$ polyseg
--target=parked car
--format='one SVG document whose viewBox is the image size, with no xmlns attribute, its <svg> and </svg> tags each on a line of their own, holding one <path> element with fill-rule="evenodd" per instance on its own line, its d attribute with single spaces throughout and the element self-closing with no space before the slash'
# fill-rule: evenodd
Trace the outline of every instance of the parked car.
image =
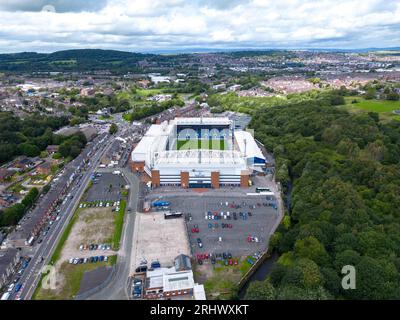
<svg viewBox="0 0 400 320">
<path fill-rule="evenodd" d="M 200 249 L 201 247 L 202 249 L 203 245 L 202 242 L 200 238 L 197 238 L 197 243 Z"/>
<path fill-rule="evenodd" d="M 135 269 L 136 274 L 137 273 L 142 273 L 147 271 L 147 265 L 143 265 L 138 267 Z"/>
<path fill-rule="evenodd" d="M 19 283 L 15 286 L 15 291 L 16 293 L 20 291 L 22 287 L 22 285 L 23 284 Z"/>
<path fill-rule="evenodd" d="M 12 283 L 8 286 L 7 292 L 12 292 L 13 288 L 14 290 L 15 285 L 16 284 Z"/>
</svg>

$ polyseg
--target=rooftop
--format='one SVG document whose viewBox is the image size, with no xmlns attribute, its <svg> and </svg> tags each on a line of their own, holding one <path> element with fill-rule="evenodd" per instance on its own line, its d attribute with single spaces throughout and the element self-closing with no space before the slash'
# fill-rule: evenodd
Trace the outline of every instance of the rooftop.
<svg viewBox="0 0 400 320">
<path fill-rule="evenodd" d="M 243 169 L 245 169 L 245 163 L 239 152 L 234 150 L 214 150 L 194 149 L 189 150 L 177 150 L 163 151 L 159 152 L 154 155 L 154 165 L 178 164 L 176 165 L 188 164 L 207 165 L 211 164 L 228 165 L 243 165 Z"/>
<path fill-rule="evenodd" d="M 228 118 L 222 117 L 197 117 L 195 118 L 175 118 L 175 119 L 171 121 L 173 122 L 177 125 L 198 125 L 202 124 L 207 125 L 230 125 L 232 121 Z"/>
<path fill-rule="evenodd" d="M 17 255 L 18 251 L 17 249 L 13 248 L 9 248 L 5 250 L 0 250 L 0 275 L 2 275 L 9 266 L 14 260 Z"/>
<path fill-rule="evenodd" d="M 249 132 L 240 130 L 234 132 L 235 138 L 237 142 L 240 152 L 247 158 L 251 158 L 256 157 L 260 159 L 264 159 L 265 161 L 265 158 L 262 152 L 255 141 L 253 136 Z"/>
<path fill-rule="evenodd" d="M 169 268 L 157 268 L 153 270 L 147 272 L 147 278 L 146 285 L 148 289 L 157 288 L 163 288 L 163 291 L 166 292 L 178 290 L 190 289 L 194 287 L 195 285 L 193 277 L 193 272 L 190 270 L 180 271 L 176 271 L 174 266 Z"/>
</svg>

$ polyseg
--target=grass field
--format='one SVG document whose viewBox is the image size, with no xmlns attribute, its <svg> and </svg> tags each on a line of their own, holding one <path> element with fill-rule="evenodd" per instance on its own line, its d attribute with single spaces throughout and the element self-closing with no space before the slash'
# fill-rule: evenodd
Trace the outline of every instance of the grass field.
<svg viewBox="0 0 400 320">
<path fill-rule="evenodd" d="M 108 265 L 110 266 L 116 264 L 116 255 L 111 256 L 108 262 L 99 262 L 95 264 L 86 264 L 74 265 L 64 262 L 61 266 L 60 271 L 60 275 L 63 279 L 63 285 L 56 293 L 54 290 L 39 288 L 41 289 L 36 291 L 33 297 L 34 300 L 67 300 L 74 299 L 75 295 L 79 292 L 81 282 L 85 272 L 93 270 L 99 267 Z"/>
<path fill-rule="evenodd" d="M 346 97 L 346 103 L 349 104 L 354 107 L 364 110 L 364 111 L 381 113 L 384 112 L 392 112 L 393 110 L 397 110 L 400 109 L 400 102 L 398 101 L 377 100 L 373 99 L 372 100 L 368 100 L 358 97 Z M 356 100 L 359 102 L 352 104 L 350 103 L 354 100 Z"/>
<path fill-rule="evenodd" d="M 378 100 L 374 99 L 370 100 L 367 100 L 363 98 L 354 96 L 356 97 L 345 97 L 346 103 L 345 107 L 351 112 L 374 112 L 379 113 L 381 120 L 385 121 L 389 121 L 393 119 L 400 120 L 400 116 L 394 114 L 393 111 L 396 110 L 400 110 L 400 101 L 396 101 Z M 357 101 L 357 103 L 352 103 L 353 99 Z"/>
<path fill-rule="evenodd" d="M 239 265 L 225 266 L 222 261 L 218 261 L 215 265 L 195 265 L 195 277 L 197 281 L 204 283 L 204 286 L 208 299 L 221 299 L 219 300 L 228 299 L 232 299 L 236 294 L 238 289 L 237 285 L 242 277 L 244 276 L 251 266 L 246 259 L 249 257 L 242 257 L 239 261 Z"/>
<path fill-rule="evenodd" d="M 223 150 L 226 150 L 227 146 L 225 142 L 225 140 L 214 139 L 206 140 L 199 140 L 191 139 L 189 140 L 178 140 L 177 143 L 177 150 L 201 149 Z"/>
<path fill-rule="evenodd" d="M 39 300 L 56 300 L 73 299 L 79 290 L 81 281 L 85 272 L 95 269 L 101 266 L 108 265 L 115 265 L 117 258 L 116 254 L 111 256 L 108 262 L 103 262 L 73 265 L 68 263 L 65 258 L 65 250 L 71 250 L 68 247 L 68 241 L 75 241 L 71 238 L 78 237 L 77 243 L 111 243 L 114 250 L 118 250 L 121 238 L 126 207 L 126 201 L 122 200 L 120 206 L 120 210 L 112 214 L 110 208 L 89 208 L 91 209 L 78 208 L 64 231 L 56 248 L 52 256 L 50 264 L 56 267 L 58 283 L 56 290 L 44 289 L 40 284 L 36 289 L 32 299 Z M 100 237 L 97 241 L 93 239 Z M 76 231 L 72 232 L 73 228 Z M 79 229 L 77 225 L 80 225 Z"/>
</svg>

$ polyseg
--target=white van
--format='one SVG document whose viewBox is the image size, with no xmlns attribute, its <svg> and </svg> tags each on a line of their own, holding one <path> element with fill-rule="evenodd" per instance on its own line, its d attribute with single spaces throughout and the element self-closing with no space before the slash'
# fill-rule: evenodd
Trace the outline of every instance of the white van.
<svg viewBox="0 0 400 320">
<path fill-rule="evenodd" d="M 1 298 L 1 300 L 8 300 L 10 296 L 10 292 L 7 292 L 3 294 Z"/>
</svg>

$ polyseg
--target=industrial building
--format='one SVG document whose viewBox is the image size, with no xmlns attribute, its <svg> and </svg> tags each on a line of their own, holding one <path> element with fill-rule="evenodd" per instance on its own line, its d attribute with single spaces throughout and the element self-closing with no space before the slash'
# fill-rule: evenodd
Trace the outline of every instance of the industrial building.
<svg viewBox="0 0 400 320">
<path fill-rule="evenodd" d="M 158 268 L 147 271 L 144 289 L 144 293 L 143 297 L 146 299 L 175 299 L 173 298 L 184 299 L 205 300 L 206 298 L 203 285 L 195 283 L 191 266 L 190 259 L 188 256 L 181 254 L 175 258 L 175 262 L 173 267 L 168 267 Z"/>
<path fill-rule="evenodd" d="M 222 117 L 210 118 L 178 118 L 158 124 L 152 125 L 132 152 L 131 159 L 131 167 L 133 171 L 144 172 L 150 177 L 153 187 L 164 185 L 177 185 L 187 188 L 218 188 L 222 185 L 228 185 L 245 187 L 249 186 L 249 175 L 254 171 L 260 171 L 265 164 L 265 158 L 250 132 L 235 129 L 235 124 L 228 118 Z"/>
</svg>

